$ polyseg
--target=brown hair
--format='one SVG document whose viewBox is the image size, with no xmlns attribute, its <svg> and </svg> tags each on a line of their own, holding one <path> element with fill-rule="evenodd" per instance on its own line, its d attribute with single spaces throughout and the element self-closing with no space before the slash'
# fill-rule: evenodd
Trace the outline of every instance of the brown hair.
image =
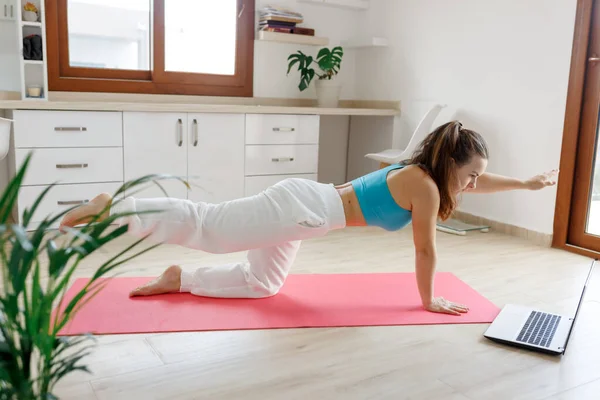
<svg viewBox="0 0 600 400">
<path fill-rule="evenodd" d="M 452 191 L 451 186 L 457 178 L 455 169 L 469 163 L 473 156 L 477 155 L 485 159 L 489 156 L 486 142 L 480 134 L 474 131 L 464 128 L 459 121 L 452 121 L 438 127 L 421 142 L 410 159 L 402 162 L 407 165 L 417 165 L 430 175 L 437 185 L 440 196 L 440 206 L 438 215 L 442 220 L 446 220 L 454 210 L 457 204 L 456 198 Z"/>
</svg>

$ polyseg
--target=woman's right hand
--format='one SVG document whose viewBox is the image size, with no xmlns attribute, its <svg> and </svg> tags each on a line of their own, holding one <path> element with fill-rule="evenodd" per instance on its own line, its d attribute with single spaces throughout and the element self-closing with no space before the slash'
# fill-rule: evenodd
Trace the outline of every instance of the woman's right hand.
<svg viewBox="0 0 600 400">
<path fill-rule="evenodd" d="M 453 315 L 458 315 L 468 312 L 468 307 L 464 305 L 452 302 L 447 300 L 442 297 L 433 298 L 432 302 L 425 306 L 426 310 L 431 312 L 452 314 Z"/>
</svg>

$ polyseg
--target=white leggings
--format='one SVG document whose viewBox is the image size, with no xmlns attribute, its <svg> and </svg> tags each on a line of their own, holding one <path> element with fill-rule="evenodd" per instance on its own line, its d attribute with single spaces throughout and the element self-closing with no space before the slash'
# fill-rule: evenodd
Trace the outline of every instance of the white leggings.
<svg viewBox="0 0 600 400">
<path fill-rule="evenodd" d="M 111 213 L 134 212 L 162 210 L 156 213 L 137 214 L 119 219 L 119 224 L 128 224 L 128 233 L 139 238 L 150 234 L 150 239 L 163 243 L 175 244 L 212 253 L 226 253 L 247 250 L 247 261 L 181 272 L 181 291 L 201 296 L 228 298 L 260 298 L 275 295 L 283 285 L 300 246 L 301 240 L 322 236 L 331 230 L 344 228 L 346 223 L 342 200 L 333 185 L 297 178 L 290 178 L 279 182 L 257 195 L 216 204 L 169 198 L 139 199 L 128 197 L 112 206 Z"/>
</svg>

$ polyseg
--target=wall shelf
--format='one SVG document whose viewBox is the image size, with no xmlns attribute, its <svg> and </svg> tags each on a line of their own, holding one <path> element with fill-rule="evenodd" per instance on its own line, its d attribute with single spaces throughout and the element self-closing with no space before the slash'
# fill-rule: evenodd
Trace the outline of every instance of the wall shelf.
<svg viewBox="0 0 600 400">
<path fill-rule="evenodd" d="M 22 26 L 39 27 L 41 28 L 42 26 L 41 22 L 35 22 L 25 21 L 21 21 Z"/>
<path fill-rule="evenodd" d="M 354 10 L 367 10 L 369 7 L 369 0 L 298 0 L 298 2 L 309 3 L 319 5 L 341 8 L 349 9 Z"/>
<path fill-rule="evenodd" d="M 329 39 L 327 38 L 303 35 L 297 34 L 293 34 L 276 32 L 262 31 L 257 32 L 256 40 L 263 41 L 268 41 L 281 43 L 296 44 L 318 46 L 325 46 L 329 44 Z"/>
<path fill-rule="evenodd" d="M 25 21 L 22 17 L 25 0 L 16 0 L 20 6 L 16 8 L 16 20 L 20 22 L 17 25 L 17 36 L 20 59 L 20 75 L 21 97 L 24 100 L 33 100 L 44 101 L 48 100 L 48 82 L 46 57 L 47 53 L 46 42 L 45 19 L 45 0 L 26 0 L 31 2 L 37 7 L 39 15 L 40 22 L 34 21 Z M 23 58 L 24 51 L 23 39 L 31 35 L 39 35 L 41 38 L 41 52 L 44 60 L 27 60 Z M 41 92 L 40 97 L 30 97 L 30 90 L 35 91 L 38 87 Z"/>
<path fill-rule="evenodd" d="M 386 38 L 378 37 L 358 37 L 347 40 L 341 42 L 342 47 L 346 49 L 358 49 L 363 48 L 384 47 L 388 47 L 388 41 Z"/>
</svg>

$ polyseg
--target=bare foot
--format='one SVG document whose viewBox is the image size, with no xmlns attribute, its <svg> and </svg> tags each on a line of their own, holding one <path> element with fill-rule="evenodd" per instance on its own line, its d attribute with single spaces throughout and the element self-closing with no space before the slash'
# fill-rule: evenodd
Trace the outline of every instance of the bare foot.
<svg viewBox="0 0 600 400">
<path fill-rule="evenodd" d="M 80 224 L 84 224 L 90 222 L 97 215 L 101 213 L 106 209 L 105 213 L 97 220 L 100 221 L 106 218 L 109 212 L 106 208 L 112 203 L 112 197 L 107 193 L 101 193 L 89 202 L 72 210 L 64 216 L 59 228 L 62 231 L 64 227 L 73 227 Z"/>
<path fill-rule="evenodd" d="M 137 288 L 130 292 L 130 297 L 139 296 L 145 296 L 179 292 L 181 284 L 181 267 L 174 265 L 169 267 L 158 277 L 146 284 Z"/>
</svg>

